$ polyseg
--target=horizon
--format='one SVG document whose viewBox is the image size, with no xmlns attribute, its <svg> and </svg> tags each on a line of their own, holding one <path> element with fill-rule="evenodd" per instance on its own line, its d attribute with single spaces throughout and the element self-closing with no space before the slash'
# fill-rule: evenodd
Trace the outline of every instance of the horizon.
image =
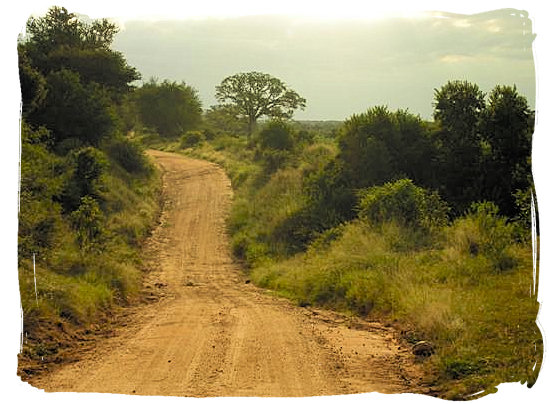
<svg viewBox="0 0 550 404">
<path fill-rule="evenodd" d="M 497 85 L 516 85 L 520 93 L 526 97 L 531 108 L 535 107 L 535 74 L 532 44 L 534 37 L 527 13 L 512 9 L 503 9 L 468 15 L 443 12 L 416 13 L 414 17 L 398 16 L 367 20 L 363 19 L 331 20 L 280 15 L 246 16 L 223 18 L 200 18 L 181 20 L 127 20 L 113 42 L 113 48 L 123 53 L 130 64 L 141 72 L 143 82 L 153 77 L 186 83 L 197 90 L 205 110 L 217 103 L 214 96 L 215 87 L 226 77 L 239 72 L 260 71 L 278 77 L 307 100 L 306 109 L 295 113 L 295 120 L 341 120 L 377 105 L 384 105 L 391 109 L 405 109 L 426 119 L 432 119 L 433 92 L 449 81 L 464 80 L 477 84 L 484 93 L 488 93 Z"/>
</svg>

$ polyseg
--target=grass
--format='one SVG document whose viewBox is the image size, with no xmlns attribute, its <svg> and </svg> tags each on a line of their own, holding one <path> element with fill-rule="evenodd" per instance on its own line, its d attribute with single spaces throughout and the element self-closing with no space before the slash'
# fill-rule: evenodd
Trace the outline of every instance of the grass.
<svg viewBox="0 0 550 404">
<path fill-rule="evenodd" d="M 444 399 L 464 399 L 493 392 L 499 383 L 519 381 L 531 385 L 535 382 L 542 360 L 542 336 L 535 322 L 539 306 L 533 286 L 532 252 L 530 245 L 515 240 L 516 230 L 487 205 L 481 205 L 448 225 L 440 223 L 434 231 L 422 232 L 392 221 L 373 224 L 365 217 L 334 227 L 315 237 L 301 253 L 292 249 L 292 234 L 281 230 L 308 202 L 303 185 L 307 176 L 320 170 L 337 152 L 331 139 L 300 146 L 276 169 L 266 166 L 254 147 L 241 138 L 222 136 L 208 142 L 203 142 L 182 150 L 180 144 L 167 144 L 165 150 L 176 150 L 188 156 L 209 160 L 223 166 L 231 179 L 235 193 L 229 224 L 235 256 L 242 261 L 253 282 L 301 305 L 316 305 L 390 322 L 403 331 L 403 337 L 411 344 L 425 339 L 435 345 L 435 354 L 418 360 L 429 376 L 424 380 Z"/>
<path fill-rule="evenodd" d="M 99 197 L 103 218 L 101 235 L 93 244 L 93 248 L 82 250 L 77 243 L 77 232 L 60 208 L 45 210 L 44 206 L 57 205 L 39 194 L 21 201 L 20 223 L 35 226 L 25 234 L 42 235 L 40 222 L 53 223 L 48 229 L 47 245 L 35 252 L 35 266 L 25 238 L 20 239 L 19 268 L 19 279 L 23 313 L 23 329 L 26 336 L 22 354 L 20 358 L 31 373 L 35 366 L 26 362 L 30 359 L 46 363 L 59 360 L 61 349 L 75 342 L 66 330 L 70 328 L 76 331 L 86 329 L 104 318 L 109 317 L 115 308 L 137 302 L 140 295 L 142 275 L 141 246 L 156 222 L 160 209 L 159 203 L 161 186 L 160 174 L 144 166 L 139 174 L 131 173 L 119 166 L 115 160 L 111 160 L 110 169 L 105 175 Z M 22 376 L 26 375 L 24 366 Z"/>
<path fill-rule="evenodd" d="M 384 233 L 378 233 L 359 221 L 346 225 L 341 237 L 322 250 L 313 250 L 270 265 L 260 265 L 252 269 L 251 278 L 258 285 L 272 289 L 300 304 L 313 304 L 360 314 L 388 319 L 413 332 L 410 342 L 426 339 L 436 346 L 436 354 L 425 360 L 424 367 L 432 376 L 431 383 L 440 387 L 442 397 L 450 399 L 462 399 L 481 390 L 489 391 L 500 382 L 517 381 L 534 383 L 542 358 L 542 337 L 535 323 L 539 305 L 531 289 L 533 273 L 530 250 L 527 246 L 516 246 L 512 254 L 518 266 L 502 273 L 487 256 L 461 256 L 457 260 L 456 247 L 450 240 L 441 248 L 416 251 L 396 251 L 392 247 L 393 240 Z"/>
<path fill-rule="evenodd" d="M 265 173 L 262 160 L 240 139 L 224 138 L 188 149 L 185 154 L 214 161 L 224 166 L 235 184 L 235 196 L 229 223 L 235 255 L 247 265 L 250 278 L 257 285 L 268 288 L 300 305 L 316 305 L 393 322 L 411 344 L 425 339 L 435 345 L 435 355 L 420 360 L 429 377 L 424 381 L 435 389 L 440 397 L 448 399 L 464 399 L 483 391 L 479 396 L 492 392 L 498 383 L 519 381 L 531 385 L 535 382 L 542 359 L 542 336 L 536 324 L 538 305 L 533 287 L 532 251 L 530 245 L 515 241 L 516 230 L 487 205 L 479 205 L 468 214 L 447 225 L 441 222 L 434 232 L 419 232 L 401 224 L 384 221 L 372 226 L 366 217 L 332 228 L 317 236 L 304 252 L 296 254 L 289 247 L 293 241 L 287 234 L 278 232 L 279 226 L 308 203 L 303 190 L 304 178 L 310 173 L 319 171 L 336 153 L 330 141 L 309 145 L 293 153 L 288 162 L 272 173 Z"/>
</svg>

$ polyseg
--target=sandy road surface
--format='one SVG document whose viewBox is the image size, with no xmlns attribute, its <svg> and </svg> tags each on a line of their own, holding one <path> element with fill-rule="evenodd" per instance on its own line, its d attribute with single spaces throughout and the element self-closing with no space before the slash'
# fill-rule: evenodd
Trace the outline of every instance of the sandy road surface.
<svg viewBox="0 0 550 404">
<path fill-rule="evenodd" d="M 128 325 L 118 330 L 117 335 L 98 344 L 97 348 L 75 363 L 69 364 L 50 374 L 39 377 L 32 384 L 47 391 L 103 392 L 148 395 L 208 396 L 296 396 L 329 395 L 375 391 L 393 393 L 414 390 L 414 368 L 410 352 L 397 344 L 390 330 L 379 324 L 347 319 L 334 313 L 296 307 L 247 283 L 231 259 L 224 224 L 231 199 L 230 182 L 222 170 L 211 163 L 184 158 L 173 154 L 151 151 L 163 170 L 166 205 L 161 224 L 152 236 L 149 247 L 153 257 L 149 288 L 162 290 L 162 298 L 144 307 L 129 317 Z"/>
</svg>

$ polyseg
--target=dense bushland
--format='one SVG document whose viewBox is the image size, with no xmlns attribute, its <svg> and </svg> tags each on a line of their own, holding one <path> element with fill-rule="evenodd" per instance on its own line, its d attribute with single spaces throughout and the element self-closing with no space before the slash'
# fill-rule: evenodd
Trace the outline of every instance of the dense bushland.
<svg viewBox="0 0 550 404">
<path fill-rule="evenodd" d="M 18 44 L 23 110 L 21 130 L 21 166 L 18 259 L 24 338 L 22 361 L 36 359 L 45 363 L 61 359 L 60 350 L 72 342 L 69 329 L 86 328 L 106 317 L 115 307 L 137 300 L 141 286 L 141 264 L 139 247 L 155 223 L 159 208 L 160 179 L 139 144 L 125 136 L 122 114 L 123 104 L 131 92 L 130 82 L 140 77 L 135 69 L 127 65 L 122 55 L 109 48 L 117 27 L 103 20 L 87 24 L 63 8 L 54 7 L 43 17 L 29 19 L 26 35 Z M 23 366 L 22 370 L 32 372 L 33 366 Z"/>
<path fill-rule="evenodd" d="M 229 226 L 235 256 L 243 261 L 252 280 L 260 286 L 269 288 L 301 305 L 317 305 L 382 319 L 396 325 L 410 343 L 427 340 L 436 348 L 432 356 L 420 359 L 429 375 L 426 382 L 438 387 L 440 396 L 456 399 L 484 390 L 489 393 L 499 383 L 509 381 L 535 382 L 542 358 L 542 338 L 535 322 L 538 307 L 533 272 L 531 236 L 533 189 L 528 154 L 533 127 L 533 113 L 515 87 L 497 86 L 486 98 L 476 85 L 465 82 L 450 82 L 435 93 L 434 122 L 427 122 L 406 111 L 376 107 L 354 116 L 337 126 L 275 120 L 263 122 L 249 140 L 223 129 L 239 122 L 227 115 L 222 127 L 211 121 L 204 131 L 211 134 L 209 140 L 172 146 L 172 151 L 182 147 L 185 153 L 218 162 L 227 169 L 236 190 Z"/>
</svg>

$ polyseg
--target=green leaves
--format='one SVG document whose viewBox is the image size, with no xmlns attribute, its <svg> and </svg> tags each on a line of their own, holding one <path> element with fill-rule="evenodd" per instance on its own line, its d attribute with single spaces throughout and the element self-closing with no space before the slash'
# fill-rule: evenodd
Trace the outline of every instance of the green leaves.
<svg viewBox="0 0 550 404">
<path fill-rule="evenodd" d="M 100 198 L 103 187 L 103 178 L 108 166 L 108 162 L 103 152 L 93 147 L 86 147 L 75 152 L 71 156 L 74 167 L 72 174 L 65 187 L 62 200 L 65 211 L 70 212 L 78 208 L 80 202 L 82 197 L 89 196 L 93 198 Z"/>
<path fill-rule="evenodd" d="M 33 113 L 30 117 L 30 121 L 36 125 L 44 125 L 51 130 L 56 144 L 68 139 L 78 139 L 81 144 L 97 146 L 101 139 L 109 135 L 114 128 L 114 118 L 110 107 L 111 103 L 107 93 L 95 83 L 83 84 L 78 74 L 69 70 L 63 69 L 51 73 L 46 77 L 47 87 L 47 95 L 41 108 Z"/>
<path fill-rule="evenodd" d="M 157 131 L 161 136 L 168 137 L 175 137 L 181 135 L 186 131 L 195 129 L 201 121 L 202 107 L 196 90 L 184 83 L 171 82 L 166 80 L 159 84 L 153 79 L 135 91 L 135 96 L 137 107 L 141 121 L 146 126 Z"/>
<path fill-rule="evenodd" d="M 135 68 L 128 66 L 122 54 L 112 50 L 110 46 L 118 28 L 113 24 L 105 20 L 94 21 L 88 24 L 79 19 L 77 15 L 69 12 L 64 8 L 52 7 L 45 16 L 28 19 L 26 34 L 18 47 L 25 119 L 34 126 L 44 125 L 52 131 L 52 137 L 56 145 L 69 139 L 70 148 L 81 145 L 91 145 L 98 146 L 100 140 L 113 133 L 116 125 L 114 106 L 121 101 L 130 88 L 130 83 L 141 77 Z M 61 147 L 56 150 L 62 153 L 67 151 L 67 147 Z"/>
<path fill-rule="evenodd" d="M 269 122 L 265 128 L 261 130 L 258 136 L 258 141 L 260 148 L 264 149 L 281 150 L 291 150 L 294 145 L 294 138 L 290 126 L 280 120 L 274 120 Z"/>
<path fill-rule="evenodd" d="M 490 92 L 487 100 L 477 85 L 464 81 L 454 81 L 448 83 L 435 92 L 435 106 L 434 117 L 439 127 L 434 138 L 439 140 L 437 181 L 444 196 L 453 206 L 458 213 L 464 212 L 473 200 L 493 200 L 506 215 L 513 216 L 517 214 L 513 193 L 530 187 L 532 183 L 530 169 L 531 136 L 533 131 L 534 113 L 529 109 L 526 98 L 519 95 L 515 86 L 497 86 Z"/>
<path fill-rule="evenodd" d="M 416 230 L 427 231 L 442 228 L 447 222 L 448 207 L 438 194 L 416 186 L 408 179 L 403 179 L 387 184 L 366 189 L 359 192 L 360 198 L 358 208 L 360 217 L 372 224 L 377 225 L 387 222 L 393 222 L 405 227 L 411 227 Z"/>
<path fill-rule="evenodd" d="M 431 169 L 430 155 L 433 148 L 428 139 L 427 132 L 420 118 L 402 110 L 391 112 L 385 107 L 378 106 L 368 109 L 365 113 L 352 116 L 346 121 L 338 139 L 340 150 L 339 158 L 342 162 L 347 176 L 350 180 L 354 188 L 362 188 L 374 185 L 379 185 L 396 178 L 407 176 L 418 182 L 427 182 Z"/>
<path fill-rule="evenodd" d="M 103 221 L 103 214 L 96 200 L 89 196 L 85 196 L 81 198 L 80 205 L 77 210 L 71 213 L 70 217 L 72 225 L 76 232 L 76 239 L 81 251 L 88 252 L 99 247 L 104 232 Z"/>
<path fill-rule="evenodd" d="M 263 116 L 274 118 L 291 118 L 295 109 L 305 109 L 306 100 L 300 96 L 294 90 L 287 88 L 286 84 L 279 79 L 265 73 L 255 72 L 241 73 L 225 78 L 219 86 L 216 86 L 216 99 L 220 102 L 235 106 L 240 114 L 249 120 L 248 135 L 250 136 L 255 126 L 257 119 Z"/>
</svg>

